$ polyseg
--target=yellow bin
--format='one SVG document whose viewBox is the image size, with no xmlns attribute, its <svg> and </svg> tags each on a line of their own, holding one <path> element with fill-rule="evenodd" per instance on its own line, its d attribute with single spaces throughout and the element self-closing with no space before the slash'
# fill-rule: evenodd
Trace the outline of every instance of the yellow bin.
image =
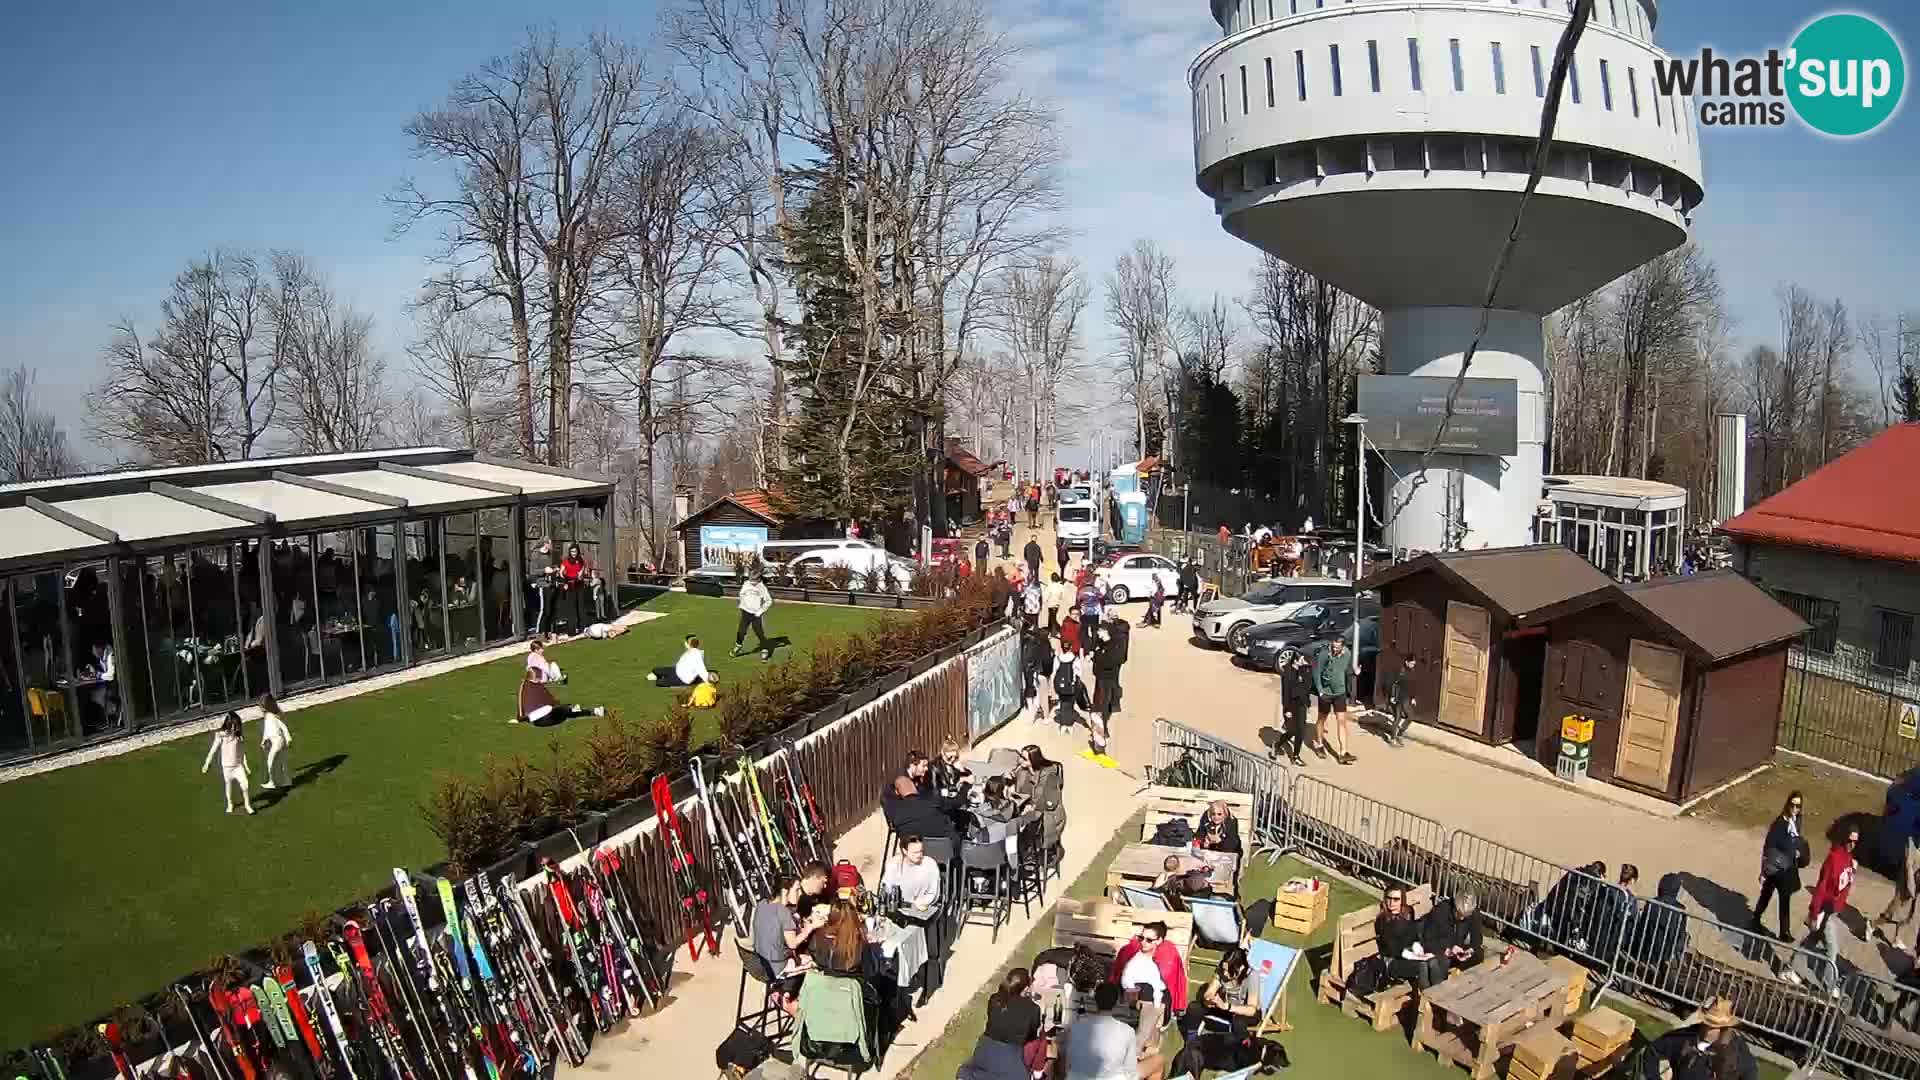
<svg viewBox="0 0 1920 1080">
<path fill-rule="evenodd" d="M 1573 715 L 1563 718 L 1562 731 L 1562 738 L 1567 741 L 1579 743 L 1592 742 L 1595 724 L 1592 719 Z"/>
</svg>

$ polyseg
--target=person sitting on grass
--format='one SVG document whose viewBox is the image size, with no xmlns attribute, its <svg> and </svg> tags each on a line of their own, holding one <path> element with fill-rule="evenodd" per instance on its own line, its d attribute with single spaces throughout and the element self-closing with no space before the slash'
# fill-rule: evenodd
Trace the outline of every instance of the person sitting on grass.
<svg viewBox="0 0 1920 1080">
<path fill-rule="evenodd" d="M 605 716 L 607 711 L 601 706 L 586 707 L 561 703 L 554 697 L 547 684 L 539 680 L 532 668 L 528 668 L 519 687 L 518 698 L 518 714 L 508 723 L 526 723 L 542 727 L 556 725 L 570 718 L 581 716 Z"/>
<path fill-rule="evenodd" d="M 544 637 L 536 633 L 530 641 L 525 665 L 530 677 L 539 682 L 549 684 L 564 684 L 567 678 L 557 663 L 548 658 L 544 650 Z"/>
<path fill-rule="evenodd" d="M 700 639 L 692 634 L 684 638 L 684 651 L 672 666 L 657 668 L 647 674 L 648 681 L 663 687 L 685 687 L 704 683 L 717 685 L 717 680 L 706 665 Z"/>
</svg>

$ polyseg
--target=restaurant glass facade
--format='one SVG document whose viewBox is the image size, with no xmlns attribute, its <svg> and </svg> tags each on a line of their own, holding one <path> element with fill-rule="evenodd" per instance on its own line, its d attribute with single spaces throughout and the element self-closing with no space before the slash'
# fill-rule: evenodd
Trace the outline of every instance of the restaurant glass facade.
<svg viewBox="0 0 1920 1080">
<path fill-rule="evenodd" d="M 542 591 L 561 601 L 547 605 L 545 629 L 573 630 L 611 614 L 593 606 L 601 591 L 583 579 L 577 587 L 534 589 L 549 558 L 539 547 L 551 539 L 555 566 L 575 542 L 589 566 L 602 568 L 606 496 L 461 509 L 441 515 L 421 512 L 306 532 L 285 524 L 261 527 L 259 535 L 143 551 L 0 574 L 0 761 L 36 755 L 244 706 L 269 690 L 286 695 L 514 640 L 534 627 Z M 518 624 L 512 602 L 515 580 L 529 583 Z"/>
</svg>

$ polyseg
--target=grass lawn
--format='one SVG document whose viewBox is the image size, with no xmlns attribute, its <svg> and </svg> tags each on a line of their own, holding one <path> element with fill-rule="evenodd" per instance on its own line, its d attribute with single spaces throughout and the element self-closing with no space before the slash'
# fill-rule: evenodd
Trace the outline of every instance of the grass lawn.
<svg viewBox="0 0 1920 1080">
<path fill-rule="evenodd" d="M 1428 1054 L 1414 1055 L 1403 1031 L 1376 1034 L 1366 1025 L 1314 1000 L 1317 974 L 1329 964 L 1334 929 L 1340 914 L 1378 902 L 1376 896 L 1321 873 L 1313 864 L 1286 856 L 1269 868 L 1264 858 L 1252 859 L 1242 873 L 1242 899 L 1271 894 L 1289 877 L 1319 875 L 1331 885 L 1328 922 L 1307 939 L 1270 928 L 1267 938 L 1306 950 L 1306 966 L 1295 971 L 1288 983 L 1287 1017 L 1295 1030 L 1275 1037 L 1285 1046 L 1292 1064 L 1287 1074 L 1326 1080 L 1370 1080 L 1388 1076 L 1401 1080 L 1461 1080 L 1465 1072 Z M 906 1074 L 914 1080 L 947 1080 L 967 1061 L 984 1028 L 989 984 L 975 998 L 937 1042 L 929 1046 Z M 1070 888 L 1067 895 L 1084 899 L 1098 896 L 1103 890 L 1106 865 L 1137 827 L 1130 822 Z M 1051 944 L 1051 922 L 1037 927 L 1024 939 L 1008 967 L 1022 965 Z M 1190 957 L 1189 972 L 1196 992 L 1211 975 L 1219 954 L 1200 948 Z M 1643 1031 L 1656 1035 L 1670 1026 L 1643 1009 L 1614 1000 L 1608 1004 L 1632 1017 Z M 1760 1067 L 1761 1080 L 1784 1080 L 1788 1071 L 1763 1060 Z M 1180 1036 L 1171 1030 L 1163 1050 L 1170 1055 L 1180 1047 Z"/>
<path fill-rule="evenodd" d="M 1874 850 L 1870 829 L 1884 809 L 1888 782 L 1798 756 L 1781 753 L 1764 771 L 1696 805 L 1689 814 L 1763 832 L 1777 817 L 1791 792 L 1802 791 L 1805 802 L 1802 833 L 1813 844 L 1815 860 L 1821 858 L 1837 821 L 1863 827 L 1863 853 Z"/>
<path fill-rule="evenodd" d="M 0 845 L 0 880 L 10 884 L 0 935 L 0 1048 L 42 1039 L 61 1027 L 86 1022 L 226 953 L 253 946 L 294 928 L 305 914 L 331 911 L 390 882 L 391 867 L 427 867 L 445 855 L 417 808 L 438 772 L 475 770 L 488 755 L 544 755 L 551 744 L 583 737 L 592 722 L 579 719 L 551 730 L 509 725 L 523 662 L 519 656 L 291 713 L 293 790 L 282 799 L 255 795 L 256 817 L 223 815 L 216 776 L 199 773 L 208 739 L 196 737 L 0 785 L 0 817 L 11 835 Z M 670 695 L 645 681 L 649 669 L 673 662 L 687 633 L 700 634 L 722 688 L 761 669 L 757 655 L 728 659 L 737 614 L 733 600 L 666 594 L 645 605 L 668 616 L 639 625 L 617 640 L 576 642 L 552 650 L 570 678 L 561 699 L 623 710 L 662 710 Z M 790 636 L 799 650 L 822 633 L 854 629 L 882 613 L 870 609 L 784 603 L 772 612 L 770 632 Z M 256 782 L 264 778 L 256 727 L 249 726 L 249 758 Z"/>
</svg>

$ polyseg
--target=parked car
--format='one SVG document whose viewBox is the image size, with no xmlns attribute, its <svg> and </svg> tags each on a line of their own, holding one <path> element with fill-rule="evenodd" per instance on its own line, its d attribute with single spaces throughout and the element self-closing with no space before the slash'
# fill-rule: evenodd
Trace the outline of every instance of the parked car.
<svg viewBox="0 0 1920 1080">
<path fill-rule="evenodd" d="M 1268 580 L 1257 584 L 1240 597 L 1210 601 L 1197 608 L 1193 617 L 1194 636 L 1207 644 L 1225 643 L 1228 647 L 1237 649 L 1243 636 L 1254 627 L 1288 619 L 1300 605 L 1309 601 L 1335 597 L 1350 598 L 1353 594 L 1353 583 L 1333 578 L 1289 578 Z"/>
<path fill-rule="evenodd" d="M 1094 580 L 1105 590 L 1109 603 L 1123 604 L 1135 599 L 1146 599 L 1154 593 L 1154 575 L 1158 574 L 1168 596 L 1176 594 L 1178 586 L 1178 567 L 1170 559 L 1156 554 L 1135 552 L 1120 555 L 1110 563 L 1097 567 Z"/>
<path fill-rule="evenodd" d="M 1350 636 L 1354 628 L 1354 602 L 1349 598 L 1330 598 L 1302 604 L 1288 619 L 1255 627 L 1243 635 L 1242 645 L 1233 650 L 1251 666 L 1260 670 L 1277 671 L 1302 650 L 1336 638 Z M 1363 599 L 1360 604 L 1361 618 L 1377 619 L 1380 610 L 1377 601 Z"/>
</svg>

